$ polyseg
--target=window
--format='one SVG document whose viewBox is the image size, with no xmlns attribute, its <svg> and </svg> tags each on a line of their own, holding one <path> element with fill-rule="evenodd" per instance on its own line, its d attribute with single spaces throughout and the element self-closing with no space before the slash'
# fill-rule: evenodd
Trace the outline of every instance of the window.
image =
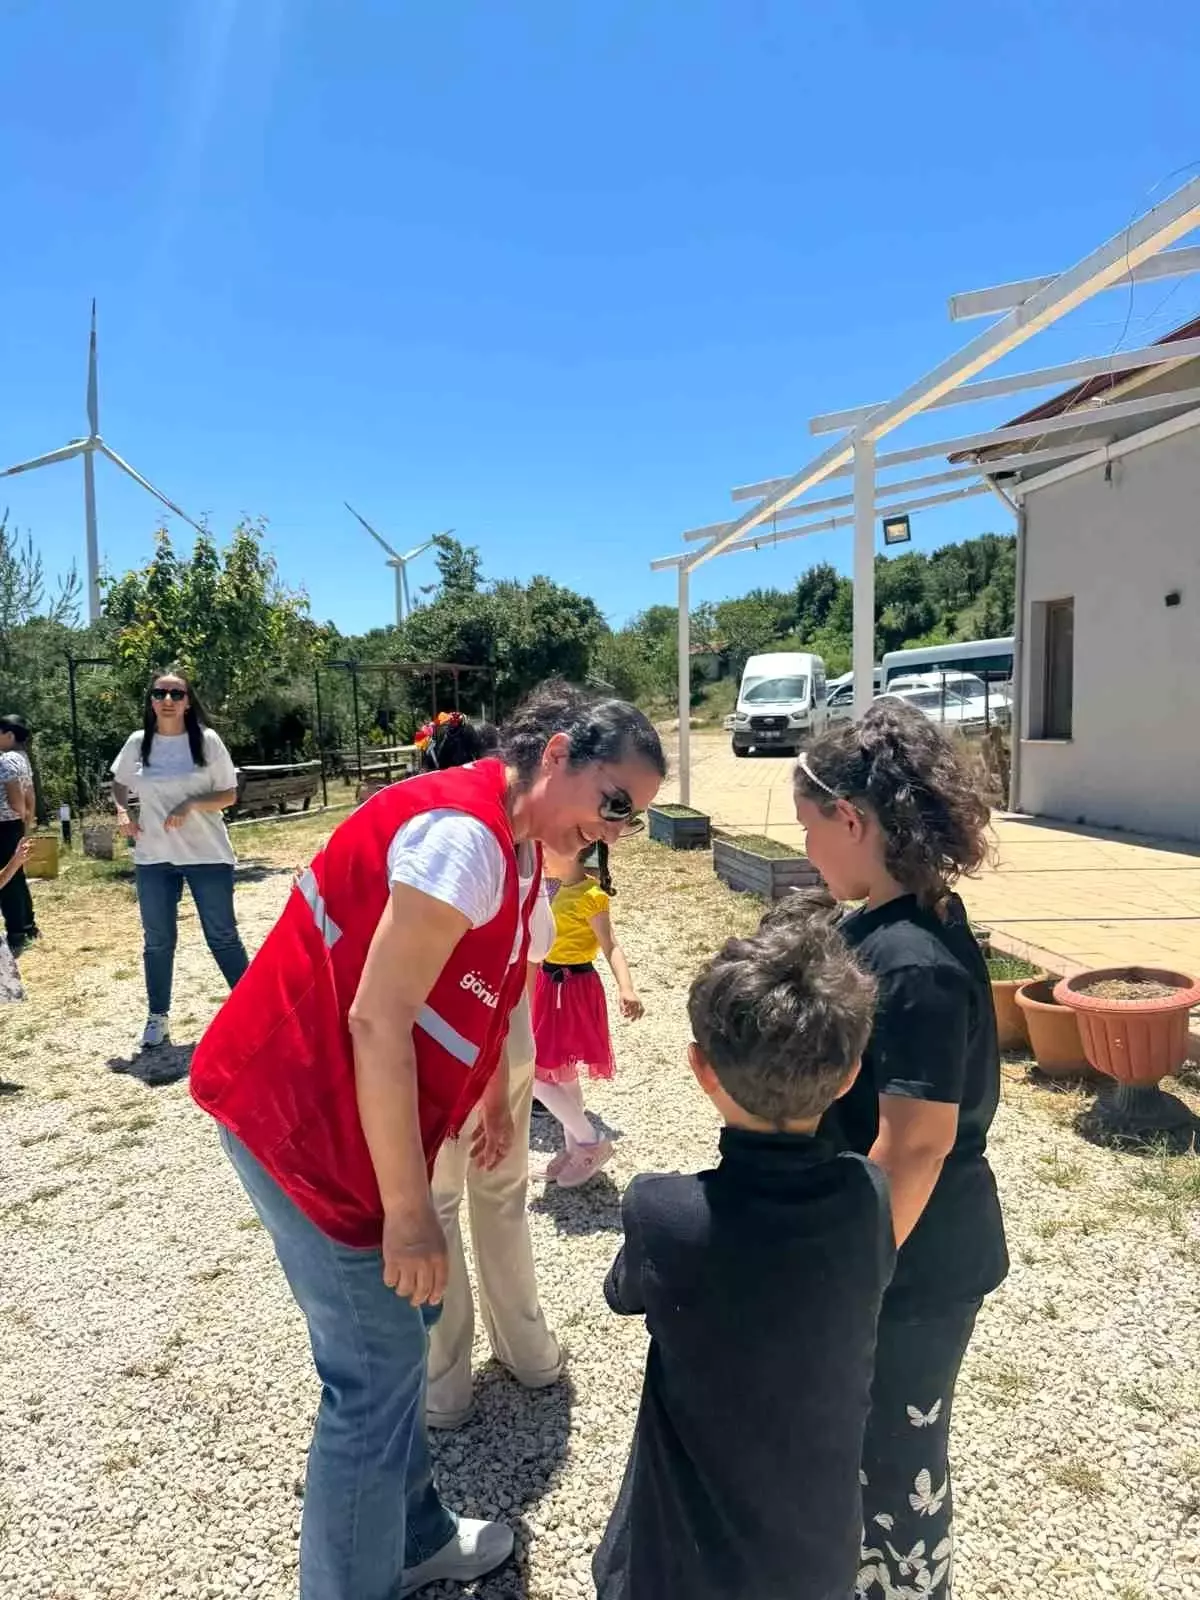
<svg viewBox="0 0 1200 1600">
<path fill-rule="evenodd" d="M 808 676 L 798 675 L 757 680 L 743 686 L 741 699 L 747 703 L 787 703 L 806 700 L 808 692 Z"/>
<path fill-rule="evenodd" d="M 1041 636 L 1041 669 L 1040 737 L 1046 739 L 1069 740 L 1072 736 L 1073 706 L 1073 653 L 1074 607 L 1073 598 L 1040 603 L 1035 609 L 1041 612 L 1038 631 Z"/>
</svg>

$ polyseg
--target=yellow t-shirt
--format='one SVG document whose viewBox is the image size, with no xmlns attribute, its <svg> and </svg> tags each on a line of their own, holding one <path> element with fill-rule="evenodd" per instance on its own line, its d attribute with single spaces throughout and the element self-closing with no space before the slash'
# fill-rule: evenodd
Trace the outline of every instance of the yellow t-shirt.
<svg viewBox="0 0 1200 1600">
<path fill-rule="evenodd" d="M 564 965 L 582 965 L 594 961 L 600 952 L 600 945 L 590 920 L 608 909 L 611 898 L 592 879 L 586 878 L 578 883 L 559 887 L 551 903 L 555 929 L 555 940 L 547 958 L 550 963 Z"/>
</svg>

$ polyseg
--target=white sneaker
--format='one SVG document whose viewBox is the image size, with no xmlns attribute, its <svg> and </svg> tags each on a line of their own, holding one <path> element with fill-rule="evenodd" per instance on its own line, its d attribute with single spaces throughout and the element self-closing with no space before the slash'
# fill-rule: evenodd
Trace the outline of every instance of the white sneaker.
<svg viewBox="0 0 1200 1600">
<path fill-rule="evenodd" d="M 416 1567 L 405 1571 L 398 1594 L 402 1598 L 438 1581 L 469 1583 L 489 1573 L 509 1559 L 514 1547 L 514 1534 L 506 1524 L 464 1518 L 460 1518 L 454 1535 L 442 1549 Z"/>
<path fill-rule="evenodd" d="M 169 1032 L 169 1018 L 165 1015 L 152 1013 L 148 1016 L 141 1041 L 142 1050 L 155 1049 L 170 1043 Z"/>
</svg>

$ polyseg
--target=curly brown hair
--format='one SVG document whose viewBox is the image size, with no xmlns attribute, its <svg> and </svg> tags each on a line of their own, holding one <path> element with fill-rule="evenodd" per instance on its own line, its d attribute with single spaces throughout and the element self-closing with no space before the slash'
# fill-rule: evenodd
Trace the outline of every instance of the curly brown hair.
<svg viewBox="0 0 1200 1600">
<path fill-rule="evenodd" d="M 924 714 L 901 702 L 882 699 L 873 704 L 859 723 L 840 723 L 811 743 L 804 756 L 813 778 L 799 765 L 795 773 L 795 794 L 828 812 L 840 797 L 872 812 L 885 838 L 885 862 L 892 877 L 925 906 L 936 906 L 960 876 L 975 873 L 988 857 L 989 808 L 967 764 L 945 733 Z"/>
</svg>

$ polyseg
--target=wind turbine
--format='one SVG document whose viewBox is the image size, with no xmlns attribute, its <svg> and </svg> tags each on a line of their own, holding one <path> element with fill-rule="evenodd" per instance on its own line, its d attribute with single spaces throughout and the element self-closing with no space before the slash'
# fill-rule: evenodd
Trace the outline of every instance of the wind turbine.
<svg viewBox="0 0 1200 1600">
<path fill-rule="evenodd" d="M 348 502 L 344 502 L 346 508 L 385 551 L 389 558 L 387 565 L 395 570 L 396 620 L 398 628 L 412 609 L 407 577 L 407 567 L 408 563 L 431 548 L 437 540 L 432 538 L 401 556 Z M 445 537 L 453 533 L 455 529 L 448 529 L 436 537 Z"/>
<path fill-rule="evenodd" d="M 98 622 L 100 614 L 99 559 L 95 495 L 94 456 L 98 451 L 172 511 L 199 532 L 205 531 L 104 442 L 99 433 L 96 320 L 96 300 L 92 298 L 87 387 L 87 411 L 89 431 L 87 437 L 71 440 L 63 447 L 0 471 L 1 478 L 83 456 L 85 504 L 88 606 L 89 623 Z"/>
</svg>

